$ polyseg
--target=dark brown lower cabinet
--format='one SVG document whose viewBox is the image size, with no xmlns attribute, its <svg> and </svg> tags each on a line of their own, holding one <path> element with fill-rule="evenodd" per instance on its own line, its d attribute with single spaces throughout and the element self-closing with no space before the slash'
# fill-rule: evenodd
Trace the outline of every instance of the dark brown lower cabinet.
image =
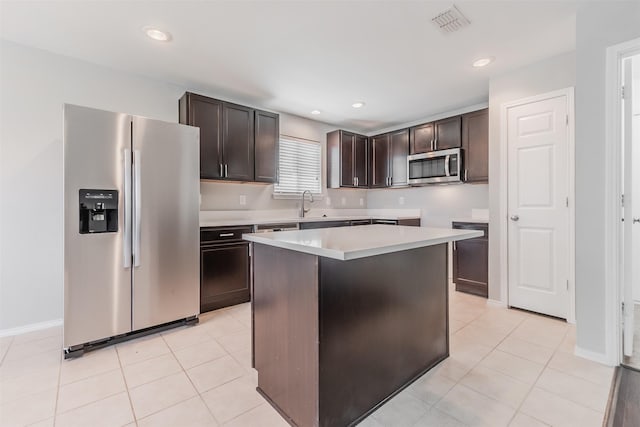
<svg viewBox="0 0 640 427">
<path fill-rule="evenodd" d="M 200 251 L 201 281 L 200 311 L 205 312 L 241 303 L 250 301 L 250 266 L 249 243 L 242 240 L 242 234 L 252 232 L 252 227 L 230 227 L 226 228 L 201 228 L 201 247 Z"/>
<path fill-rule="evenodd" d="M 453 229 L 463 229 L 480 230 L 484 232 L 484 236 L 476 238 L 465 240 L 453 243 L 453 281 L 456 286 L 456 291 L 466 292 L 484 297 L 488 297 L 488 224 L 482 223 L 473 223 L 453 222 Z"/>
</svg>

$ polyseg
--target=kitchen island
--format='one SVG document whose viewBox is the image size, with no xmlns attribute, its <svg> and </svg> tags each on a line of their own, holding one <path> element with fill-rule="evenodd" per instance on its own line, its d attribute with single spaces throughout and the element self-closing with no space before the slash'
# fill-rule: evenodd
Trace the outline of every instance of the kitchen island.
<svg viewBox="0 0 640 427">
<path fill-rule="evenodd" d="M 355 424 L 449 355 L 448 334 L 447 242 L 479 237 L 480 231 L 377 225 L 351 227 L 294 231 L 243 235 L 244 239 L 253 242 L 253 361 L 258 374 L 258 390 L 292 426 L 345 426 Z"/>
</svg>

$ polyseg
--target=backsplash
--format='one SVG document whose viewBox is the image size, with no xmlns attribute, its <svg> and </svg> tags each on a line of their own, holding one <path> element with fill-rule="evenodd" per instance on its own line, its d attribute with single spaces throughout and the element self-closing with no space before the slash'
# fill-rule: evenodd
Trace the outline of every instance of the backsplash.
<svg viewBox="0 0 640 427">
<path fill-rule="evenodd" d="M 201 181 L 200 187 L 201 199 L 200 210 L 262 210 L 285 209 L 296 209 L 299 205 L 299 199 L 273 199 L 273 185 L 240 183 Z M 311 209 L 355 209 L 367 207 L 367 190 L 341 189 L 327 189 L 323 199 L 316 199 L 311 205 Z"/>
</svg>

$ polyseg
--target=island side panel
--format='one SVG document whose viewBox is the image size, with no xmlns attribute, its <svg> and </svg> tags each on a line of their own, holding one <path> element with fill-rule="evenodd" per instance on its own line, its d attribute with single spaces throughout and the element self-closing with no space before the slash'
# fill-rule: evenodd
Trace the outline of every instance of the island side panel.
<svg viewBox="0 0 640 427">
<path fill-rule="evenodd" d="M 318 260 L 316 256 L 255 243 L 253 251 L 254 280 L 252 302 L 254 321 L 253 335 L 255 368 L 258 372 L 258 390 L 291 422 L 299 426 L 318 426 Z"/>
<path fill-rule="evenodd" d="M 348 261 L 320 258 L 320 426 L 347 426 L 372 411 L 381 403 L 420 376 L 449 354 L 448 329 L 447 253 L 447 243 Z"/>
</svg>

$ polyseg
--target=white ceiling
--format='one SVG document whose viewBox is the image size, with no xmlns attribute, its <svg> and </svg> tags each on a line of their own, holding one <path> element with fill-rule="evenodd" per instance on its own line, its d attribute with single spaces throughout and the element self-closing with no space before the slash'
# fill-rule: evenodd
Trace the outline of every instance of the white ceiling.
<svg viewBox="0 0 640 427">
<path fill-rule="evenodd" d="M 362 132 L 369 132 L 485 101 L 487 101 L 489 77 L 575 48 L 575 2 L 541 1 L 460 1 L 455 3 L 471 22 L 471 26 L 444 36 L 431 24 L 431 18 L 451 6 L 452 2 L 358 1 L 77 1 L 1 1 L 0 5 L 0 37 L 19 43 L 122 70 L 182 85 L 194 91 L 205 90 L 221 98 L 311 118 Z M 173 42 L 164 44 L 149 40 L 140 29 L 150 25 L 172 32 Z M 497 61 L 483 69 L 471 68 L 474 59 L 493 55 Z M 357 110 L 350 106 L 356 100 L 366 101 L 366 107 Z M 318 117 L 309 114 L 314 108 L 323 111 Z"/>
</svg>

